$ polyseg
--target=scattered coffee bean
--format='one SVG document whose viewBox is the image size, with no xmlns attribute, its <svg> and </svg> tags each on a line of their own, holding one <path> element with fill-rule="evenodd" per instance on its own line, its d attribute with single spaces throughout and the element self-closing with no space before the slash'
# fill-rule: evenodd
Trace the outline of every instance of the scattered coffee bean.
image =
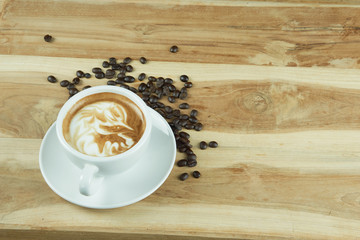
<svg viewBox="0 0 360 240">
<path fill-rule="evenodd" d="M 184 132 L 180 132 L 179 135 L 181 138 L 185 138 L 189 139 L 190 137 L 190 135 L 188 133 Z"/>
<path fill-rule="evenodd" d="M 97 73 L 101 73 L 102 71 L 102 69 L 98 67 L 94 67 L 92 70 L 92 72 L 96 74 Z"/>
<path fill-rule="evenodd" d="M 180 109 L 188 109 L 190 107 L 188 103 L 181 103 L 179 106 Z"/>
<path fill-rule="evenodd" d="M 190 154 L 188 155 L 187 156 L 187 160 L 196 160 L 197 158 L 198 157 L 194 154 Z"/>
<path fill-rule="evenodd" d="M 195 167 L 197 165 L 197 161 L 195 160 L 188 160 L 187 162 L 187 166 L 190 167 Z"/>
<path fill-rule="evenodd" d="M 184 152 L 187 154 L 194 154 L 194 152 L 189 148 Z"/>
<path fill-rule="evenodd" d="M 73 83 L 69 83 L 67 86 L 67 89 L 70 90 L 71 88 L 75 88 L 75 85 Z"/>
<path fill-rule="evenodd" d="M 58 81 L 57 80 L 54 76 L 51 75 L 47 77 L 47 79 L 50 83 L 54 83 Z"/>
<path fill-rule="evenodd" d="M 186 181 L 184 180 L 188 179 L 189 175 L 188 173 L 184 173 L 180 175 L 179 178 L 181 181 Z"/>
<path fill-rule="evenodd" d="M 142 98 L 142 100 L 146 102 L 149 101 L 149 96 L 143 95 Z"/>
<path fill-rule="evenodd" d="M 112 66 L 111 64 L 111 69 L 114 70 L 120 70 L 121 68 L 122 67 L 118 64 L 113 64 Z"/>
<path fill-rule="evenodd" d="M 144 57 L 140 57 L 139 61 L 143 64 L 145 64 L 147 61 L 148 60 Z"/>
<path fill-rule="evenodd" d="M 173 115 L 176 117 L 179 117 L 181 114 L 179 109 L 177 109 L 173 111 Z"/>
<path fill-rule="evenodd" d="M 60 82 L 60 86 L 62 87 L 66 87 L 71 83 L 67 80 L 63 80 Z"/>
<path fill-rule="evenodd" d="M 77 77 L 73 79 L 72 82 L 76 85 L 80 83 L 80 79 Z"/>
<path fill-rule="evenodd" d="M 182 120 L 186 120 L 189 119 L 189 116 L 185 114 L 181 114 L 179 118 Z"/>
<path fill-rule="evenodd" d="M 119 73 L 117 76 L 117 78 L 124 78 L 126 76 L 125 73 Z"/>
<path fill-rule="evenodd" d="M 168 88 L 170 92 L 174 92 L 176 89 L 177 88 L 173 85 L 171 83 L 168 87 Z"/>
<path fill-rule="evenodd" d="M 133 60 L 129 57 L 127 57 L 122 61 L 126 64 L 127 64 L 131 62 Z"/>
<path fill-rule="evenodd" d="M 185 82 L 184 85 L 184 87 L 189 88 L 191 88 L 193 86 L 192 82 Z"/>
<path fill-rule="evenodd" d="M 172 96 L 170 96 L 169 95 L 168 100 L 170 103 L 174 103 L 176 100 L 176 98 Z"/>
<path fill-rule="evenodd" d="M 204 126 L 200 123 L 196 123 L 194 127 L 195 130 L 197 131 L 201 131 L 203 127 Z"/>
<path fill-rule="evenodd" d="M 47 42 L 51 42 L 52 40 L 52 36 L 47 34 L 47 35 L 44 36 L 44 40 Z"/>
<path fill-rule="evenodd" d="M 186 124 L 185 127 L 187 129 L 193 129 L 196 127 L 192 124 Z"/>
<path fill-rule="evenodd" d="M 107 81 L 107 85 L 111 85 L 115 86 L 116 84 L 116 82 L 112 80 L 108 80 L 110 81 Z"/>
<path fill-rule="evenodd" d="M 187 88 L 186 87 L 182 87 L 180 91 L 180 93 L 186 92 L 187 94 Z"/>
<path fill-rule="evenodd" d="M 180 94 L 180 91 L 179 90 L 175 90 L 172 95 L 173 96 L 176 98 L 179 98 Z"/>
<path fill-rule="evenodd" d="M 110 58 L 109 59 L 109 64 L 112 65 L 116 64 L 116 60 L 117 62 L 116 58 L 112 57 Z"/>
<path fill-rule="evenodd" d="M 126 68 L 127 73 L 128 72 L 132 72 L 133 71 L 133 67 L 131 65 L 127 65 Z"/>
<path fill-rule="evenodd" d="M 85 73 L 84 77 L 87 78 L 91 78 L 91 74 L 89 73 Z"/>
<path fill-rule="evenodd" d="M 183 153 L 184 152 L 188 149 L 187 148 L 182 146 L 183 147 L 180 147 L 178 148 L 179 152 Z"/>
<path fill-rule="evenodd" d="M 180 160 L 176 163 L 178 164 L 176 165 L 180 167 L 187 166 L 187 160 L 185 159 L 181 159 L 183 160 Z"/>
<path fill-rule="evenodd" d="M 198 121 L 196 117 L 189 117 L 189 121 L 192 123 L 197 123 Z"/>
<path fill-rule="evenodd" d="M 128 84 L 123 83 L 122 84 L 121 82 L 120 87 L 127 89 L 131 88 L 127 85 Z"/>
<path fill-rule="evenodd" d="M 80 78 L 84 77 L 84 72 L 80 70 L 79 70 L 76 72 L 76 76 Z"/>
<path fill-rule="evenodd" d="M 180 77 L 180 81 L 184 82 L 188 82 L 189 78 L 187 75 L 181 75 Z"/>
<path fill-rule="evenodd" d="M 161 103 L 162 102 L 157 102 L 157 107 L 160 108 L 165 108 L 165 104 Z"/>
<path fill-rule="evenodd" d="M 105 77 L 105 73 L 101 72 L 102 73 L 97 73 L 95 74 L 95 78 L 100 79 L 106 78 Z"/>
<path fill-rule="evenodd" d="M 205 141 L 201 141 L 199 145 L 201 147 L 199 148 L 203 150 L 207 148 L 207 143 Z"/>
<path fill-rule="evenodd" d="M 72 96 L 78 93 L 79 92 L 76 88 L 72 88 L 70 89 L 69 90 L 69 94 Z"/>
<path fill-rule="evenodd" d="M 140 75 L 139 73 L 138 79 L 139 81 L 143 81 L 146 77 L 146 74 L 145 73 L 141 73 Z"/>
<path fill-rule="evenodd" d="M 170 49 L 170 52 L 174 53 L 178 52 L 178 47 L 174 45 L 174 47 L 173 45 Z"/>
<path fill-rule="evenodd" d="M 149 102 L 152 103 L 157 103 L 158 99 L 156 96 L 150 96 L 149 98 Z"/>
<path fill-rule="evenodd" d="M 179 98 L 183 100 L 187 98 L 188 95 L 187 92 L 180 92 L 179 97 Z"/>
<path fill-rule="evenodd" d="M 107 61 L 103 61 L 102 66 L 105 68 L 109 68 L 110 66 L 109 62 Z"/>
<path fill-rule="evenodd" d="M 113 77 L 115 74 L 115 70 L 109 69 L 107 71 L 106 69 L 105 76 L 109 76 Z"/>
<path fill-rule="evenodd" d="M 173 84 L 173 80 L 170 78 L 165 78 L 164 81 L 164 83 L 169 84 Z"/>
<path fill-rule="evenodd" d="M 147 88 L 145 83 L 141 83 L 138 88 L 139 91 L 142 92 L 146 90 L 146 88 Z"/>
<path fill-rule="evenodd" d="M 194 178 L 199 178 L 201 175 L 199 171 L 194 171 L 193 174 L 192 174 Z"/>
<path fill-rule="evenodd" d="M 124 77 L 120 78 L 118 78 L 114 81 L 118 84 L 123 83 L 125 83 L 124 78 Z"/>
<path fill-rule="evenodd" d="M 131 76 L 125 76 L 124 81 L 127 83 L 133 83 L 135 80 L 135 78 Z"/>
<path fill-rule="evenodd" d="M 173 111 L 173 109 L 169 106 L 167 106 L 164 108 L 166 113 L 172 113 Z"/>
<path fill-rule="evenodd" d="M 148 79 L 150 82 L 154 82 L 158 80 L 154 77 L 152 76 L 149 76 Z"/>
<path fill-rule="evenodd" d="M 133 87 L 129 87 L 129 90 L 135 93 L 139 92 L 138 91 L 137 89 Z"/>
<path fill-rule="evenodd" d="M 194 110 L 191 111 L 190 114 L 191 117 L 196 117 L 198 115 L 198 111 L 194 109 Z"/>
<path fill-rule="evenodd" d="M 217 148 L 218 147 L 218 143 L 215 141 L 210 141 L 208 145 L 209 145 L 209 147 L 213 148 Z"/>
<path fill-rule="evenodd" d="M 85 86 L 81 89 L 83 90 L 87 89 L 91 87 L 92 86 L 88 85 L 86 86 Z"/>
</svg>

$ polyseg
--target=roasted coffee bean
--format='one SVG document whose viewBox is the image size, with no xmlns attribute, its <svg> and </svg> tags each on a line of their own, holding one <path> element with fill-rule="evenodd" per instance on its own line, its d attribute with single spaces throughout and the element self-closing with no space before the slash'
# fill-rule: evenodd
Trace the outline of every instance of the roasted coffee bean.
<svg viewBox="0 0 360 240">
<path fill-rule="evenodd" d="M 215 141 L 210 141 L 208 145 L 209 145 L 209 147 L 213 148 L 217 148 L 218 147 L 218 143 Z"/>
<path fill-rule="evenodd" d="M 79 70 L 76 72 L 76 76 L 80 78 L 84 77 L 84 72 L 80 70 Z"/>
<path fill-rule="evenodd" d="M 181 114 L 179 109 L 177 109 L 173 111 L 173 115 L 176 117 L 179 117 Z"/>
<path fill-rule="evenodd" d="M 184 146 L 187 148 L 192 148 L 193 147 L 190 143 L 189 141 L 189 143 L 185 143 Z"/>
<path fill-rule="evenodd" d="M 145 83 L 141 83 L 138 88 L 139 91 L 142 92 L 146 90 L 146 88 L 147 88 Z"/>
<path fill-rule="evenodd" d="M 179 98 L 180 94 L 180 91 L 179 90 L 175 90 L 172 95 L 173 96 L 176 98 Z"/>
<path fill-rule="evenodd" d="M 103 61 L 102 66 L 105 68 L 109 68 L 110 66 L 109 62 L 107 61 Z"/>
<path fill-rule="evenodd" d="M 199 145 L 200 149 L 204 149 L 203 150 L 207 148 L 207 143 L 205 141 L 201 141 Z"/>
<path fill-rule="evenodd" d="M 190 116 L 192 117 L 196 117 L 198 115 L 198 111 L 194 109 L 190 112 Z"/>
<path fill-rule="evenodd" d="M 122 61 L 126 64 L 127 64 L 131 62 L 133 60 L 129 57 L 127 57 Z"/>
<path fill-rule="evenodd" d="M 117 78 L 124 78 L 126 76 L 125 73 L 118 73 L 117 76 Z"/>
<path fill-rule="evenodd" d="M 96 74 L 97 73 L 101 73 L 102 71 L 102 69 L 98 67 L 94 67 L 92 70 L 92 72 Z"/>
<path fill-rule="evenodd" d="M 110 81 L 107 81 L 107 85 L 111 85 L 115 86 L 116 84 L 116 82 L 112 80 L 108 80 Z"/>
<path fill-rule="evenodd" d="M 163 117 L 165 117 L 165 113 L 163 109 L 157 109 L 156 111 Z"/>
<path fill-rule="evenodd" d="M 176 130 L 181 131 L 182 130 L 182 126 L 179 124 L 174 124 L 174 126 Z"/>
<path fill-rule="evenodd" d="M 126 67 L 126 63 L 122 62 L 118 63 L 120 67 L 121 68 L 125 68 Z"/>
<path fill-rule="evenodd" d="M 149 96 L 144 96 L 146 95 L 142 96 L 142 100 L 146 102 L 147 101 L 149 101 Z"/>
<path fill-rule="evenodd" d="M 165 108 L 165 104 L 161 103 L 162 102 L 157 102 L 157 107 L 160 108 Z"/>
<path fill-rule="evenodd" d="M 131 88 L 127 85 L 128 84 L 123 83 L 122 84 L 121 82 L 120 87 L 127 89 Z"/>
<path fill-rule="evenodd" d="M 153 86 L 153 82 L 150 82 L 150 81 L 146 83 L 147 87 L 150 88 Z"/>
<path fill-rule="evenodd" d="M 179 147 L 178 148 L 179 152 L 184 153 L 185 152 L 187 148 L 183 146 Z"/>
<path fill-rule="evenodd" d="M 47 35 L 44 36 L 44 40 L 47 42 L 51 42 L 52 40 L 52 36 L 47 34 Z"/>
<path fill-rule="evenodd" d="M 155 94 L 159 96 L 162 96 L 162 91 L 163 93 L 162 88 L 156 88 L 155 90 Z"/>
<path fill-rule="evenodd" d="M 105 77 L 105 73 L 101 72 L 102 73 L 95 73 L 95 78 L 99 79 L 103 79 Z"/>
<path fill-rule="evenodd" d="M 187 166 L 190 167 L 195 167 L 197 165 L 197 161 L 195 160 L 188 160 L 187 162 Z"/>
<path fill-rule="evenodd" d="M 84 76 L 86 78 L 91 78 L 91 74 L 89 73 L 85 73 Z"/>
<path fill-rule="evenodd" d="M 148 79 L 150 82 L 154 82 L 158 80 L 153 76 L 149 76 Z"/>
<path fill-rule="evenodd" d="M 190 154 L 188 155 L 187 156 L 187 160 L 196 160 L 197 158 L 198 157 L 194 154 Z"/>
<path fill-rule="evenodd" d="M 67 89 L 70 90 L 71 88 L 75 88 L 75 84 L 71 83 L 70 82 L 67 86 Z"/>
<path fill-rule="evenodd" d="M 109 59 L 109 64 L 112 65 L 116 64 L 116 58 L 112 57 L 110 58 Z"/>
<path fill-rule="evenodd" d="M 120 70 L 121 68 L 122 67 L 118 64 L 113 64 L 112 66 L 111 64 L 111 69 L 114 70 Z"/>
<path fill-rule="evenodd" d="M 182 173 L 179 177 L 179 178 L 181 181 L 185 181 L 187 178 L 188 180 L 189 174 L 187 173 Z"/>
<path fill-rule="evenodd" d="M 77 77 L 73 79 L 72 82 L 76 85 L 80 83 L 80 79 Z"/>
<path fill-rule="evenodd" d="M 173 80 L 170 78 L 165 78 L 164 81 L 164 83 L 169 84 L 173 84 Z"/>
<path fill-rule="evenodd" d="M 196 127 L 192 124 L 186 124 L 185 127 L 187 129 L 193 129 Z"/>
<path fill-rule="evenodd" d="M 196 117 L 189 117 L 189 121 L 192 123 L 197 123 L 198 121 Z"/>
<path fill-rule="evenodd" d="M 189 78 L 187 75 L 181 75 L 180 77 L 180 81 L 184 82 L 188 82 Z"/>
<path fill-rule="evenodd" d="M 185 127 L 188 122 L 187 120 L 181 120 L 180 123 L 181 126 L 184 127 Z"/>
<path fill-rule="evenodd" d="M 172 113 L 173 111 L 173 109 L 169 106 L 167 106 L 164 108 L 166 113 Z"/>
<path fill-rule="evenodd" d="M 63 80 L 60 82 L 60 86 L 62 87 L 66 87 L 71 83 L 67 80 Z"/>
<path fill-rule="evenodd" d="M 183 138 L 189 139 L 190 137 L 190 135 L 188 133 L 184 132 L 180 132 L 179 135 L 182 139 Z"/>
<path fill-rule="evenodd" d="M 109 69 L 107 70 L 106 71 L 105 75 L 108 76 L 114 76 L 115 74 L 115 70 Z"/>
<path fill-rule="evenodd" d="M 180 137 L 179 141 L 184 144 L 187 143 L 191 142 L 190 141 L 189 139 Z"/>
<path fill-rule="evenodd" d="M 146 77 L 146 74 L 145 73 L 141 73 L 140 75 L 139 73 L 138 79 L 139 81 L 143 81 Z"/>
<path fill-rule="evenodd" d="M 179 118 L 182 120 L 186 120 L 189 119 L 189 116 L 185 114 L 181 114 Z"/>
<path fill-rule="evenodd" d="M 192 174 L 194 178 L 199 178 L 201 175 L 199 171 L 194 171 Z"/>
<path fill-rule="evenodd" d="M 180 160 L 176 163 L 178 164 L 176 165 L 180 167 L 187 166 L 187 160 L 185 159 L 181 159 L 183 160 Z"/>
<path fill-rule="evenodd" d="M 148 60 L 144 57 L 140 57 L 139 61 L 143 64 L 145 64 L 147 61 Z"/>
<path fill-rule="evenodd" d="M 185 82 L 184 85 L 184 87 L 189 88 L 191 88 L 193 86 L 192 82 Z"/>
<path fill-rule="evenodd" d="M 174 103 L 176 100 L 176 98 L 172 96 L 170 96 L 169 95 L 168 100 L 170 103 Z"/>
<path fill-rule="evenodd" d="M 151 107 L 153 109 L 157 108 L 157 107 L 156 103 L 150 103 L 149 107 Z"/>
<path fill-rule="evenodd" d="M 191 155 L 189 154 L 194 154 L 194 153 L 189 147 L 185 152 L 186 154 Z"/>
<path fill-rule="evenodd" d="M 74 95 L 78 93 L 79 92 L 76 88 L 73 88 L 69 89 L 69 94 L 73 96 Z"/>
<path fill-rule="evenodd" d="M 186 99 L 188 94 L 186 93 L 188 92 L 180 92 L 179 97 L 179 98 L 183 100 Z"/>
<path fill-rule="evenodd" d="M 180 109 L 188 109 L 190 107 L 188 103 L 181 103 L 179 106 Z"/>
<path fill-rule="evenodd" d="M 174 92 L 176 89 L 177 88 L 173 85 L 171 83 L 168 87 L 170 91 L 170 92 Z"/>
<path fill-rule="evenodd" d="M 182 87 L 180 90 L 180 93 L 186 92 L 187 94 L 187 88 L 186 87 Z"/>
<path fill-rule="evenodd" d="M 197 131 L 201 131 L 203 127 L 204 126 L 200 123 L 196 123 L 194 127 L 195 130 Z"/>
<path fill-rule="evenodd" d="M 118 84 L 123 83 L 125 83 L 124 78 L 124 77 L 120 78 L 118 78 L 114 81 Z"/>
<path fill-rule="evenodd" d="M 151 91 L 150 93 L 149 89 L 147 89 L 141 93 L 145 96 L 150 96 L 151 95 Z"/>
<path fill-rule="evenodd" d="M 165 118 L 170 119 L 172 119 L 174 117 L 173 114 L 169 113 L 171 114 L 167 114 L 165 117 Z"/>
<path fill-rule="evenodd" d="M 175 45 L 170 48 L 170 52 L 174 53 L 178 52 L 178 47 Z"/>
<path fill-rule="evenodd" d="M 87 89 L 91 87 L 92 86 L 88 85 L 86 86 L 85 86 L 81 89 L 83 90 Z"/>
<path fill-rule="evenodd" d="M 135 78 L 131 76 L 125 76 L 124 81 L 127 83 L 133 83 L 135 80 Z"/>
<path fill-rule="evenodd" d="M 139 92 L 138 91 L 137 89 L 133 87 L 129 87 L 129 90 L 135 93 Z"/>
<path fill-rule="evenodd" d="M 157 97 L 152 95 L 152 96 L 149 97 L 150 104 L 151 103 L 157 103 L 158 99 Z M 156 106 L 157 106 L 157 105 L 156 104 Z"/>
<path fill-rule="evenodd" d="M 177 124 L 179 124 L 180 119 L 176 118 L 175 119 L 174 118 L 172 122 L 176 125 Z"/>
<path fill-rule="evenodd" d="M 120 69 L 120 73 L 124 74 L 125 75 L 127 71 L 126 72 L 126 67 Z"/>
<path fill-rule="evenodd" d="M 47 77 L 47 79 L 50 83 L 54 83 L 58 81 L 57 80 L 54 76 L 51 75 Z"/>
<path fill-rule="evenodd" d="M 128 72 L 132 72 L 133 71 L 133 67 L 131 65 L 127 65 L 126 68 L 127 73 Z"/>
<path fill-rule="evenodd" d="M 164 79 L 162 78 L 158 78 L 156 84 L 156 86 L 160 88 L 163 87 L 164 83 Z"/>
<path fill-rule="evenodd" d="M 168 96 L 170 95 L 170 91 L 168 87 L 167 86 L 163 86 L 162 90 L 163 88 L 163 95 Z"/>
</svg>

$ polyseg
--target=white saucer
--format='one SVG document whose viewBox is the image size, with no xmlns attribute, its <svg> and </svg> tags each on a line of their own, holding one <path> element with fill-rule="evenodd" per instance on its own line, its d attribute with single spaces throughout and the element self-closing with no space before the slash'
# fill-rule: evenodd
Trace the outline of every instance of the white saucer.
<svg viewBox="0 0 360 240">
<path fill-rule="evenodd" d="M 62 150 L 56 134 L 55 123 L 48 130 L 41 144 L 39 159 L 40 169 L 45 180 L 51 189 L 61 197 L 70 202 L 85 207 L 99 209 L 105 209 L 121 207 L 137 202 L 147 197 L 160 187 L 169 175 L 174 165 L 176 154 L 176 146 L 173 134 L 166 120 L 155 111 L 150 108 L 153 119 L 153 125 L 149 148 L 146 155 L 134 166 L 126 172 L 111 176 L 105 177 L 102 188 L 95 194 L 91 196 L 85 196 L 79 193 L 79 178 L 81 173 L 81 169 L 77 168 L 66 156 Z"/>
</svg>

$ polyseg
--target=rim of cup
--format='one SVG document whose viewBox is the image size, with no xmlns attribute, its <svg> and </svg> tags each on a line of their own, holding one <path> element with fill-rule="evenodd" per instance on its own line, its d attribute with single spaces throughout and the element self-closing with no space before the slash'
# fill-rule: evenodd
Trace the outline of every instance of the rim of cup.
<svg viewBox="0 0 360 240">
<path fill-rule="evenodd" d="M 64 146 L 67 151 L 71 152 L 74 156 L 87 161 L 92 162 L 107 162 L 112 161 L 119 160 L 119 157 L 124 158 L 137 150 L 146 140 L 149 136 L 151 129 L 151 125 L 152 125 L 149 111 L 147 106 L 141 98 L 137 95 L 129 90 L 122 88 L 123 87 L 104 85 L 106 86 L 97 86 L 86 89 L 78 93 L 69 99 L 61 108 L 58 114 L 56 121 L 56 132 L 61 144 Z M 128 98 L 136 104 L 140 109 L 144 115 L 146 125 L 143 134 L 138 142 L 132 147 L 128 150 L 122 153 L 115 155 L 106 157 L 102 156 L 95 156 L 87 155 L 78 151 L 71 146 L 64 138 L 62 125 L 65 117 L 68 112 L 76 102 L 85 97 L 98 93 L 104 93 L 108 92 L 122 95 Z"/>
</svg>

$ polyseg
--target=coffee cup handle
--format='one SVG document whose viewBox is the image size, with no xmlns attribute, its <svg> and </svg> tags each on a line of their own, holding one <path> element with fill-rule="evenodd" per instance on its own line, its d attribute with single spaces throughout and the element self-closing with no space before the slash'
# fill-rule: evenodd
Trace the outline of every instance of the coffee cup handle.
<svg viewBox="0 0 360 240">
<path fill-rule="evenodd" d="M 104 177 L 98 174 L 99 170 L 100 169 L 96 166 L 91 164 L 85 164 L 80 177 L 79 190 L 82 195 L 89 196 L 95 194 L 99 189 L 101 185 L 104 178 Z"/>
</svg>

